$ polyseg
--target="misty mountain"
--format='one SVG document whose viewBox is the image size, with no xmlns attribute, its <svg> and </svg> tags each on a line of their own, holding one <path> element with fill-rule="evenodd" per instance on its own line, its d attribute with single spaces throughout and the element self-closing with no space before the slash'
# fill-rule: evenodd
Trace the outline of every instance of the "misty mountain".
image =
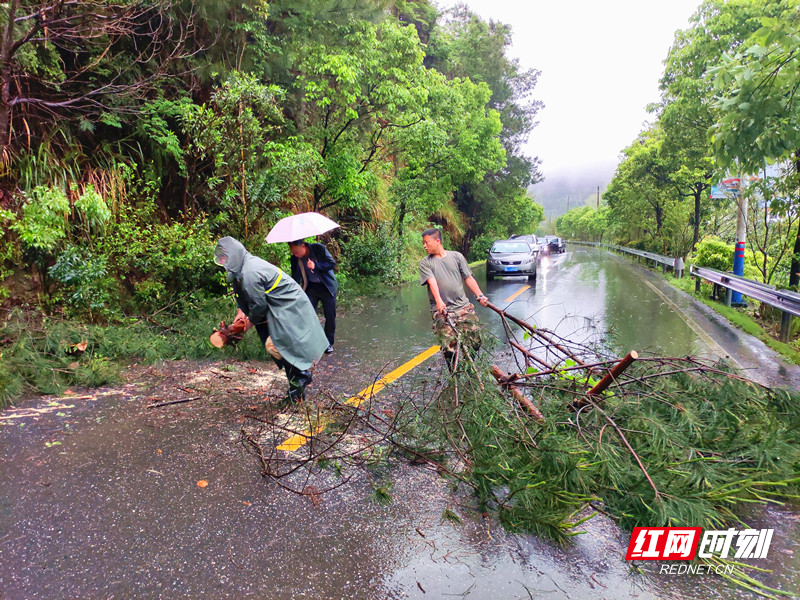
<svg viewBox="0 0 800 600">
<path fill-rule="evenodd" d="M 573 208 L 586 205 L 595 206 L 599 185 L 601 196 L 610 181 L 616 168 L 616 163 L 610 164 L 597 164 L 574 170 L 568 169 L 560 169 L 554 170 L 549 174 L 545 171 L 545 180 L 528 188 L 535 200 L 544 207 L 546 219 L 553 219 Z"/>
</svg>

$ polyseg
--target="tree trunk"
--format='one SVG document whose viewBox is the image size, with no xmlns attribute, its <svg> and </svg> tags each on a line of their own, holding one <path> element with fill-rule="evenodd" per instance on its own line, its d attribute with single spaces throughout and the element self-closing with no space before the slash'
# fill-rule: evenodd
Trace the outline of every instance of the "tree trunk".
<svg viewBox="0 0 800 600">
<path fill-rule="evenodd" d="M 321 200 L 324 195 L 325 191 L 325 187 L 319 184 L 314 187 L 313 196 L 314 200 L 313 209 L 316 213 L 320 210 Z"/>
<path fill-rule="evenodd" d="M 797 290 L 797 286 L 800 281 L 800 218 L 798 221 L 798 230 L 793 249 L 793 252 L 790 269 L 789 285 L 793 290 Z M 795 150 L 795 168 L 796 184 L 800 184 L 800 155 L 800 150 Z M 800 196 L 800 185 L 798 185 L 797 188 L 798 196 Z"/>
<path fill-rule="evenodd" d="M 12 0 L 8 6 L 8 20 L 0 42 L 0 148 L 4 149 L 10 144 L 11 130 L 11 96 L 10 92 L 11 80 L 11 67 L 14 20 L 20 0 Z"/>
<path fill-rule="evenodd" d="M 696 187 L 694 193 L 694 220 L 692 252 L 694 252 L 699 241 L 699 232 L 701 216 L 701 197 L 704 187 L 701 185 Z"/>
<path fill-rule="evenodd" d="M 792 260 L 790 270 L 789 285 L 793 290 L 797 290 L 797 286 L 800 281 L 800 226 L 799 224 L 797 236 L 794 243 Z"/>
<path fill-rule="evenodd" d="M 404 220 L 406 213 L 406 203 L 404 199 L 400 203 L 398 213 L 398 237 L 401 241 L 403 237 L 403 232 Z"/>
</svg>

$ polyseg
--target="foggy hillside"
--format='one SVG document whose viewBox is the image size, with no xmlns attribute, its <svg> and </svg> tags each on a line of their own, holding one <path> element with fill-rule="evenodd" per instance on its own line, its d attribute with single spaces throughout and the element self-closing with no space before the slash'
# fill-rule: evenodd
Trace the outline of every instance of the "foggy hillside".
<svg viewBox="0 0 800 600">
<path fill-rule="evenodd" d="M 529 188 L 535 201 L 543 205 L 546 218 L 552 219 L 572 208 L 589 204 L 595 207 L 598 185 L 602 194 L 612 177 L 617 164 L 591 166 L 577 172 L 561 169 L 549 174 L 545 171 L 545 180 Z"/>
</svg>

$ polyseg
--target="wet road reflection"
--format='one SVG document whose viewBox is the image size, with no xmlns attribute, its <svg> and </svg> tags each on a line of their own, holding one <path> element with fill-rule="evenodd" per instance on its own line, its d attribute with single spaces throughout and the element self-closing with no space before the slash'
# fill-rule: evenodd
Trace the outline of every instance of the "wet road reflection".
<svg viewBox="0 0 800 600">
<path fill-rule="evenodd" d="M 611 350 L 624 356 L 631 348 L 640 351 L 657 351 L 669 355 L 711 353 L 709 349 L 680 315 L 642 281 L 641 273 L 630 265 L 598 252 L 570 252 L 556 257 L 543 257 L 536 286 L 516 298 L 508 307 L 509 313 L 550 329 L 555 329 L 566 335 L 589 328 L 609 334 Z M 511 277 L 500 281 L 488 282 L 487 289 L 492 302 L 504 307 L 504 300 L 522 285 Z"/>
<path fill-rule="evenodd" d="M 717 347 L 713 348 L 662 297 L 645 283 L 639 270 L 615 257 L 601 252 L 569 252 L 553 257 L 542 257 L 536 283 L 521 277 L 506 277 L 487 282 L 483 267 L 475 268 L 475 275 L 491 302 L 512 314 L 568 336 L 574 334 L 581 336 L 609 333 L 611 350 L 622 355 L 630 350 L 659 352 L 669 355 L 703 354 L 710 355 L 724 351 Z M 404 361 L 424 350 L 434 341 L 426 290 L 421 286 L 412 284 L 400 288 L 395 296 L 370 300 L 354 314 L 349 314 L 337 323 L 337 351 L 341 360 L 360 365 L 363 372 L 382 368 L 387 360 Z M 482 321 L 498 336 L 503 336 L 501 320 L 495 313 L 474 303 Z"/>
</svg>

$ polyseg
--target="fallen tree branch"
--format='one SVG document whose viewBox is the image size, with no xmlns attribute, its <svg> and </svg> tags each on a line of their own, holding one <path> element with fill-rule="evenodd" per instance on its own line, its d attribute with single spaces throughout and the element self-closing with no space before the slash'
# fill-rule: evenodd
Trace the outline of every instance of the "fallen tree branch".
<svg viewBox="0 0 800 600">
<path fill-rule="evenodd" d="M 509 376 L 496 365 L 492 365 L 491 370 L 492 374 L 500 385 L 508 388 L 515 400 L 531 414 L 535 420 L 541 423 L 545 422 L 545 417 L 537 407 L 523 394 L 519 388 L 508 382 Z"/>
<path fill-rule="evenodd" d="M 509 314 L 492 303 L 487 302 L 486 306 L 496 312 L 503 317 L 511 321 L 530 332 L 531 334 L 539 337 L 545 341 L 550 349 L 555 349 L 581 366 L 586 366 L 586 363 L 573 353 L 556 342 L 542 330 L 520 319 Z"/>
<path fill-rule="evenodd" d="M 586 398 L 593 396 L 599 396 L 638 358 L 638 353 L 632 350 L 622 359 L 592 388 L 586 394 Z M 580 406 L 586 403 L 586 399 L 582 399 L 575 402 L 576 406 Z"/>
</svg>

